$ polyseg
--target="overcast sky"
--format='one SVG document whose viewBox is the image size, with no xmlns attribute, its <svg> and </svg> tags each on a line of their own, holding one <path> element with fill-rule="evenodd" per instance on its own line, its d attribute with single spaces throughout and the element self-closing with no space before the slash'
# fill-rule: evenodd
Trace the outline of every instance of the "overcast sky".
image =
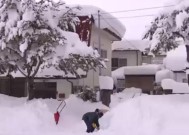
<svg viewBox="0 0 189 135">
<path fill-rule="evenodd" d="M 175 0 L 63 0 L 68 4 L 72 4 L 91 5 L 96 6 L 108 12 L 120 11 L 134 9 L 139 9 L 143 8 L 156 7 L 168 5 L 173 5 L 176 3 Z M 149 16 L 147 17 L 142 17 L 130 18 L 126 18 L 118 19 L 125 25 L 126 29 L 126 33 L 124 38 L 129 39 L 142 39 L 142 36 L 145 31 L 145 28 L 149 26 L 154 17 L 153 16 Z M 150 15 L 157 14 L 163 9 L 155 9 L 151 10 L 147 10 L 131 12 L 112 13 L 112 15 L 119 18 L 120 17 L 138 16 L 143 15 Z M 172 2 L 167 2 L 170 1 Z"/>
</svg>

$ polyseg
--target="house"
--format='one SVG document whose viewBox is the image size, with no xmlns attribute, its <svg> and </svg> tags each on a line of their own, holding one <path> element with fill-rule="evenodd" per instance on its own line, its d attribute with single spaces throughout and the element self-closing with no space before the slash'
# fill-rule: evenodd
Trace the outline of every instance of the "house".
<svg viewBox="0 0 189 135">
<path fill-rule="evenodd" d="M 96 70 L 98 71 L 89 71 L 86 78 L 79 79 L 74 81 L 74 89 L 78 89 L 78 87 L 86 86 L 86 85 L 97 90 L 99 90 L 99 75 L 102 76 L 111 76 L 111 70 L 112 60 L 111 62 L 112 56 L 112 52 L 111 45 L 113 41 L 120 41 L 123 37 L 125 33 L 125 27 L 119 21 L 108 13 L 107 13 L 96 7 L 90 6 L 82 6 L 82 8 L 79 13 L 78 11 L 77 14 L 79 16 L 90 16 L 92 15 L 93 22 L 91 28 L 91 34 L 90 41 L 89 45 L 96 49 L 97 50 L 101 49 L 100 53 L 102 58 L 106 59 L 106 69 L 101 69 L 99 74 L 99 69 Z M 104 13 L 100 15 L 100 22 L 98 25 L 98 11 L 102 12 Z M 105 18 L 113 18 L 115 19 L 107 19 Z M 99 47 L 99 43 L 100 41 L 100 45 Z M 99 28 L 100 26 L 100 30 Z"/>
<path fill-rule="evenodd" d="M 142 89 L 142 92 L 145 93 L 150 93 L 154 86 L 154 82 L 156 82 L 156 75 L 162 68 L 162 66 L 158 64 L 144 64 L 146 65 L 134 66 L 128 66 L 122 67 L 113 71 L 112 72 L 112 76 L 114 80 L 114 82 L 116 86 L 117 91 L 119 92 L 125 89 L 125 88 L 129 88 L 133 87 Z"/>
<path fill-rule="evenodd" d="M 149 46 L 149 42 L 148 41 L 140 40 L 124 40 L 122 41 L 117 41 L 113 42 L 112 47 L 112 71 L 119 68 L 119 67 L 128 66 L 137 66 L 142 64 L 143 62 L 143 52 L 145 52 L 146 48 L 150 47 Z M 144 62 L 147 63 L 151 63 L 150 61 L 148 62 Z M 148 61 L 148 59 L 145 60 Z M 149 60 L 151 60 L 150 58 Z"/>
<path fill-rule="evenodd" d="M 111 45 L 113 41 L 120 41 L 125 33 L 125 28 L 116 18 L 111 21 L 105 18 L 113 18 L 109 13 L 100 15 L 101 17 L 100 21 L 100 25 L 98 25 L 98 14 L 97 16 L 98 11 L 106 13 L 100 9 L 96 7 L 90 6 L 82 6 L 82 10 L 76 11 L 76 14 L 80 20 L 80 24 L 87 22 L 86 26 L 90 29 L 85 29 L 85 25 L 79 25 L 78 34 L 82 41 L 86 41 L 88 45 L 98 50 L 100 49 L 100 53 L 102 58 L 106 59 L 106 69 L 100 69 L 102 70 L 97 69 L 97 71 L 90 71 L 86 74 L 82 74 L 80 79 L 74 76 L 70 75 L 65 76 L 65 74 L 52 68 L 44 70 L 43 72 L 39 72 L 36 76 L 34 83 L 34 88 L 35 92 L 34 96 L 37 98 L 55 98 L 60 99 L 65 97 L 66 98 L 72 93 L 76 92 L 84 86 L 88 86 L 97 90 L 100 90 L 99 83 L 99 76 L 111 76 L 111 62 L 112 54 Z M 10 78 L 5 77 L 6 82 L 6 86 L 3 85 L 3 81 L 1 81 L 2 88 L 6 87 L 6 90 L 0 89 L 0 92 L 9 93 L 9 95 L 19 96 L 19 97 L 26 96 L 25 85 L 25 80 L 21 74 L 17 73 L 16 76 L 14 73 L 13 76 L 15 78 L 11 78 L 12 84 L 11 82 L 11 87 L 7 87 L 10 80 Z M 19 95 L 15 94 L 18 87 L 20 89 Z M 21 81 L 18 83 L 17 80 Z M 100 46 L 98 45 L 100 41 Z M 16 84 L 18 84 L 17 88 Z"/>
<path fill-rule="evenodd" d="M 140 40 L 123 40 L 121 41 L 116 41 L 112 43 L 112 76 L 114 80 L 115 85 L 118 92 L 119 92 L 125 89 L 125 80 L 124 69 L 128 66 L 137 66 L 142 65 L 143 61 L 143 52 L 145 52 L 146 48 L 150 47 L 149 46 L 149 42 L 148 41 Z M 146 56 L 146 61 L 149 61 L 144 63 L 150 63 L 151 59 L 147 57 Z"/>
<path fill-rule="evenodd" d="M 148 52 L 150 46 L 150 42 L 146 40 L 123 40 L 121 41 L 117 41 L 113 42 L 112 47 L 112 71 L 119 68 L 119 67 L 128 66 L 136 66 L 144 64 L 142 63 L 149 64 L 163 64 L 163 60 L 166 56 L 166 54 L 159 54 L 153 55 L 149 53 Z"/>
</svg>

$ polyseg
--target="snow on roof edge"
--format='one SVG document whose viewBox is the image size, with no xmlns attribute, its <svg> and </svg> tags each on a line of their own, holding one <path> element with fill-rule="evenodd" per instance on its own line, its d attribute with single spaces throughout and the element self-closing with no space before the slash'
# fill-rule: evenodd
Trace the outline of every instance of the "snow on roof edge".
<svg viewBox="0 0 189 135">
<path fill-rule="evenodd" d="M 113 16 L 109 13 L 101 9 L 101 8 L 89 5 L 68 5 L 71 7 L 81 7 L 81 9 L 80 10 L 76 9 L 73 9 L 73 11 L 77 14 L 75 15 L 86 16 L 91 16 L 91 14 L 94 18 L 94 20 L 97 20 L 98 18 L 98 11 L 100 11 L 100 16 L 102 19 L 100 21 L 101 29 L 105 29 L 106 28 L 112 32 L 114 33 L 121 38 L 123 38 L 125 34 L 126 30 L 125 26 L 115 17 Z M 98 21 L 95 21 L 95 25 L 98 26 Z M 113 18 L 114 19 L 109 19 L 109 18 Z"/>
<path fill-rule="evenodd" d="M 135 66 L 131 66 L 125 67 L 124 73 L 126 74 L 124 75 L 155 75 L 157 71 L 161 70 L 161 65 L 152 64 L 148 64 L 148 65 Z"/>
<path fill-rule="evenodd" d="M 144 52 L 148 47 L 149 49 L 150 42 L 146 40 L 124 40 L 120 41 L 114 41 L 112 44 L 112 51 L 121 50 L 138 50 L 142 52 Z"/>
</svg>

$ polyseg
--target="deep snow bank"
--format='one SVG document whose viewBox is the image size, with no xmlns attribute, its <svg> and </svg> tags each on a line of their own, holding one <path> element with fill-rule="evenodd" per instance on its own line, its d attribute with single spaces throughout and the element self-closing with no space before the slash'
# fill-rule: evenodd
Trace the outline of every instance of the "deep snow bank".
<svg viewBox="0 0 189 135">
<path fill-rule="evenodd" d="M 56 111 L 57 106 L 59 105 L 60 101 L 59 101 L 52 99 L 36 99 L 29 101 L 26 100 L 26 98 L 16 98 L 3 95 L 0 94 L 0 135 L 10 135 L 14 134 L 25 135 L 30 135 L 53 134 L 53 135 L 65 133 L 68 134 L 75 134 L 79 132 L 77 131 L 84 133 L 85 129 L 85 128 L 84 124 L 81 119 L 83 114 L 89 111 L 93 111 L 97 108 L 109 109 L 100 103 L 95 103 L 85 102 L 75 96 L 70 96 L 70 98 L 66 100 L 67 105 L 66 106 L 61 113 L 61 115 L 60 120 L 58 125 L 55 124 L 54 118 L 54 114 Z"/>
<path fill-rule="evenodd" d="M 100 119 L 101 128 L 98 132 L 94 132 L 93 134 L 100 135 L 189 135 L 189 129 L 188 127 L 189 123 L 189 95 L 170 95 L 154 96 L 142 95 L 140 96 L 119 102 L 119 104 L 115 106 Z M 97 108 L 101 108 L 108 109 L 100 103 L 95 103 L 85 102 L 73 96 L 66 100 L 67 105 L 61 114 L 60 123 L 57 125 L 55 125 L 53 115 L 59 102 L 55 100 L 51 99 L 47 99 L 43 100 L 42 99 L 34 100 L 28 102 L 25 98 L 14 98 L 2 95 L 0 95 L 0 135 L 40 135 L 44 134 L 49 135 L 63 135 L 61 134 L 70 135 L 86 135 L 85 130 L 85 126 L 81 119 L 83 114 L 88 111 L 93 111 Z"/>
<path fill-rule="evenodd" d="M 104 119 L 109 119 L 109 124 L 108 124 L 103 120 L 105 124 L 106 128 L 104 135 L 107 131 L 112 131 L 111 135 L 112 134 L 119 135 L 172 135 L 188 135 L 189 133 L 189 127 L 188 129 L 189 121 L 189 95 L 178 95 L 156 96 L 149 96 L 146 95 L 131 99 L 121 103 L 110 111 L 111 112 L 107 113 Z"/>
</svg>

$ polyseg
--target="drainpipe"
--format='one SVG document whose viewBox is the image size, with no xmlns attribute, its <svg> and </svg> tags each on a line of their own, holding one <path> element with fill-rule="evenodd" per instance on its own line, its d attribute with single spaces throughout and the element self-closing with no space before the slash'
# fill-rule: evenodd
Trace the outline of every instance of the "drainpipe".
<svg viewBox="0 0 189 135">
<path fill-rule="evenodd" d="M 71 81 L 67 78 L 66 80 L 71 84 L 71 93 L 74 94 L 73 87 L 73 82 Z"/>
<path fill-rule="evenodd" d="M 101 34 L 100 35 L 101 31 L 100 24 L 101 26 L 100 22 L 100 18 L 101 20 L 100 15 L 100 10 L 98 10 L 98 42 L 99 46 L 98 47 L 98 51 L 101 58 L 101 36 L 100 38 Z M 101 72 L 102 72 L 100 67 L 99 70 L 99 76 L 101 76 Z"/>
</svg>

